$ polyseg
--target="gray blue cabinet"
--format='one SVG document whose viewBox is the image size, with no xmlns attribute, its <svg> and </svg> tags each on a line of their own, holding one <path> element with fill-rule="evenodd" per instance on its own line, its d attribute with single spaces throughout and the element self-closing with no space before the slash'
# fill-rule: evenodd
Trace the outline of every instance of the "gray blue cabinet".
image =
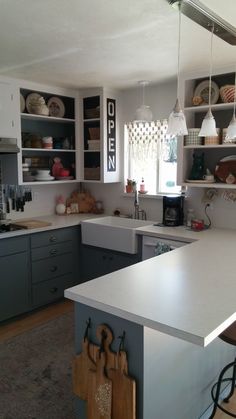
<svg viewBox="0 0 236 419">
<path fill-rule="evenodd" d="M 63 297 L 65 289 L 74 285 L 80 282 L 79 267 L 79 254 L 80 232 L 79 227 L 66 228 L 47 231 L 41 233 L 33 234 L 31 237 L 32 274 L 32 306 L 34 307 L 49 303 Z"/>
<path fill-rule="evenodd" d="M 6 320 L 10 318 L 44 305 L 63 297 L 65 289 L 79 283 L 81 279 L 80 268 L 80 227 L 77 226 L 29 234 L 24 236 L 8 238 L 0 240 L 0 321 Z"/>
<path fill-rule="evenodd" d="M 83 281 L 91 280 L 95 278 L 115 271 L 131 265 L 141 261 L 141 254 L 140 250 L 137 254 L 130 254 L 97 247 L 85 245 L 82 245 L 81 253 L 82 255 L 82 266 L 83 264 L 82 273 L 82 277 Z"/>
<path fill-rule="evenodd" d="M 0 273 L 1 271 L 0 280 L 0 321 L 1 321 L 25 312 L 30 309 L 30 264 L 29 243 L 29 239 L 28 235 L 23 237 L 15 237 L 0 240 Z"/>
</svg>

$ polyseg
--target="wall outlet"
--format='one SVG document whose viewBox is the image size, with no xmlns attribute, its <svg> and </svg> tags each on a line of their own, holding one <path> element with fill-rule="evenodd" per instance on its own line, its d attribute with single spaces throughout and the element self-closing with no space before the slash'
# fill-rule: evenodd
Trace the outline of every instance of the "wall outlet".
<svg viewBox="0 0 236 419">
<path fill-rule="evenodd" d="M 36 202 L 39 200 L 39 192 L 34 192 L 33 195 L 33 201 Z"/>
<path fill-rule="evenodd" d="M 213 202 L 209 202 L 211 203 L 208 203 L 208 207 L 206 208 L 210 208 L 208 209 L 212 210 L 214 209 L 214 205 Z"/>
</svg>

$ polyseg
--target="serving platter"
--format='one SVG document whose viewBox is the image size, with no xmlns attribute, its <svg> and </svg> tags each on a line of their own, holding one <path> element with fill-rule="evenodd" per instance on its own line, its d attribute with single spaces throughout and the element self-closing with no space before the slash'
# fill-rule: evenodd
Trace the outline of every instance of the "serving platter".
<svg viewBox="0 0 236 419">
<path fill-rule="evenodd" d="M 194 97 L 197 96 L 202 98 L 203 100 L 204 101 L 200 104 L 203 105 L 204 105 L 208 104 L 209 100 L 209 80 L 204 80 L 197 86 L 194 92 Z M 218 85 L 213 81 L 211 83 L 211 104 L 216 104 L 219 98 L 219 95 L 220 93 Z"/>
<path fill-rule="evenodd" d="M 63 118 L 65 114 L 65 107 L 63 101 L 58 97 L 51 97 L 48 101 L 47 105 L 49 109 L 49 114 L 50 116 Z"/>
</svg>

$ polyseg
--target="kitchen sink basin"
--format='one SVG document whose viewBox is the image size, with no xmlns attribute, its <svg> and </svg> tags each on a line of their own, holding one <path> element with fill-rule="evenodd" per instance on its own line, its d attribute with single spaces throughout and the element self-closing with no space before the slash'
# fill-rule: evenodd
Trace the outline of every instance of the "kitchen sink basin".
<svg viewBox="0 0 236 419">
<path fill-rule="evenodd" d="M 143 226 L 148 225 L 152 225 L 152 221 L 139 220 L 127 218 L 108 216 L 104 217 L 87 220 L 81 222 L 82 238 L 82 243 L 85 244 L 109 249 L 132 254 L 137 253 L 137 244 L 136 229 Z"/>
</svg>

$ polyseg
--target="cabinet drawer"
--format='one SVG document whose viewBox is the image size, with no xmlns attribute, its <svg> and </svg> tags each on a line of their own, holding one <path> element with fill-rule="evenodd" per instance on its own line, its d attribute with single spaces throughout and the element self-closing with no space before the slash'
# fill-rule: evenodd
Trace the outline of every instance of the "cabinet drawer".
<svg viewBox="0 0 236 419">
<path fill-rule="evenodd" d="M 32 248 L 36 248 L 42 246 L 46 246 L 52 244 L 69 241 L 78 239 L 78 228 L 76 227 L 74 228 L 66 228 L 58 229 L 42 232 L 43 233 L 32 234 L 31 239 L 31 246 Z"/>
<path fill-rule="evenodd" d="M 25 252 L 28 248 L 29 239 L 28 236 L 26 237 L 11 238 L 1 239 L 0 242 L 0 256 L 3 256 L 12 254 Z"/>
<path fill-rule="evenodd" d="M 72 253 L 75 247 L 74 243 L 72 241 L 68 241 L 68 242 L 61 243 L 42 247 L 40 247 L 32 249 L 32 259 L 33 261 L 47 258 L 51 258 L 57 256 L 69 253 Z"/>
<path fill-rule="evenodd" d="M 74 263 L 75 258 L 73 254 L 63 254 L 65 255 L 58 256 L 51 258 L 32 262 L 32 282 L 35 283 L 45 281 L 49 279 L 69 273 L 75 272 L 75 261 Z"/>
<path fill-rule="evenodd" d="M 69 274 L 63 276 L 52 279 L 48 281 L 42 282 L 38 284 L 33 285 L 32 290 L 32 296 L 33 306 L 39 306 L 50 302 L 63 297 L 65 289 L 70 287 L 74 285 L 74 281 L 73 274 Z"/>
</svg>

